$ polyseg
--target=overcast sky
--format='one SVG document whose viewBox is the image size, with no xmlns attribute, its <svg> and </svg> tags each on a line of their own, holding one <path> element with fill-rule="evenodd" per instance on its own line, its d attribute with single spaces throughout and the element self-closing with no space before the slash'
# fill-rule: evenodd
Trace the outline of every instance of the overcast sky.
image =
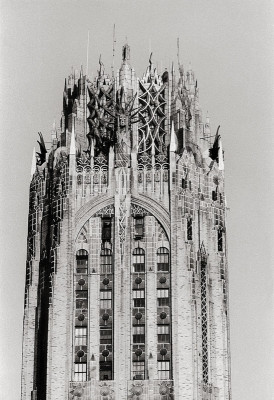
<svg viewBox="0 0 274 400">
<path fill-rule="evenodd" d="M 121 60 L 121 50 L 126 38 L 131 48 L 131 63 L 139 76 L 146 70 L 151 48 L 154 62 L 160 68 L 169 68 L 172 59 L 177 64 L 176 40 L 180 37 L 180 57 L 186 68 L 191 62 L 200 90 L 200 102 L 204 116 L 209 115 L 214 133 L 219 123 L 225 154 L 226 191 L 229 210 L 227 222 L 229 253 L 231 342 L 233 400 L 273 400 L 274 353 L 273 298 L 273 209 L 273 126 L 274 86 L 273 27 L 274 21 L 273 2 L 265 0 L 202 0 L 68 1 L 21 1 L 1 0 L 0 79 L 1 124 L 0 151 L 1 190 L 0 194 L 1 210 L 1 397 L 11 400 L 19 400 L 20 394 L 21 347 L 28 206 L 28 190 L 32 153 L 40 130 L 48 141 L 53 120 L 59 122 L 62 104 L 62 94 L 65 77 L 70 74 L 72 65 L 79 69 L 82 63 L 86 68 L 87 31 L 90 31 L 89 72 L 97 71 L 100 52 L 107 71 L 111 72 L 112 40 L 113 23 L 116 23 L 116 43 L 115 68 L 119 67 Z"/>
</svg>

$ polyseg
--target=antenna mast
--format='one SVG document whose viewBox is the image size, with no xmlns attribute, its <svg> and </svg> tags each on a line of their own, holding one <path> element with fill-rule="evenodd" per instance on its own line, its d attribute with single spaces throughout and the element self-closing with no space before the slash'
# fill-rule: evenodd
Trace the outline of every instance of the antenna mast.
<svg viewBox="0 0 274 400">
<path fill-rule="evenodd" d="M 179 47 L 179 36 L 177 39 L 177 55 L 178 63 L 178 67 L 180 67 L 180 62 Z"/>
<path fill-rule="evenodd" d="M 86 77 L 88 74 L 88 68 L 89 54 L 89 31 L 88 31 L 87 46 L 87 53 L 86 68 Z"/>
<path fill-rule="evenodd" d="M 115 45 L 116 41 L 115 34 L 115 25 L 114 23 L 113 30 L 113 47 L 112 62 L 112 76 L 114 80 L 114 65 L 115 49 Z"/>
</svg>

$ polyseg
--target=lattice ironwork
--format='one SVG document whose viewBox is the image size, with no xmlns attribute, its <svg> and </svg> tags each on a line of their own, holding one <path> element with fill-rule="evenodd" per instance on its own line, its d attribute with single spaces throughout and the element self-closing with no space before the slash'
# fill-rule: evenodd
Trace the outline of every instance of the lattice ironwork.
<svg viewBox="0 0 274 400">
<path fill-rule="evenodd" d="M 88 89 L 89 101 L 87 105 L 90 114 L 87 119 L 90 129 L 88 135 L 89 142 L 91 143 L 91 139 L 95 141 L 94 152 L 97 157 L 101 152 L 108 155 L 109 147 L 115 143 L 114 128 L 114 120 L 107 110 L 114 108 L 113 99 L 113 83 L 106 74 L 105 76 L 100 65 L 100 70 L 98 76 L 93 84 L 88 85 Z"/>
<path fill-rule="evenodd" d="M 127 208 L 126 203 L 124 198 L 123 202 L 122 200 L 119 207 L 119 235 L 120 241 L 121 253 L 123 254 L 125 238 L 126 234 L 126 226 Z"/>
<path fill-rule="evenodd" d="M 208 382 L 208 369 L 209 371 L 208 364 L 208 320 L 207 297 L 207 258 L 203 244 L 200 251 L 201 257 L 201 311 L 202 345 L 202 365 L 203 381 L 206 385 Z"/>
<path fill-rule="evenodd" d="M 131 215 L 136 216 L 136 215 L 140 216 L 151 215 L 149 212 L 140 206 L 135 204 L 132 204 L 131 207 Z"/>
<path fill-rule="evenodd" d="M 112 204 L 113 205 L 109 205 L 103 208 L 94 214 L 94 216 L 99 217 L 97 216 L 105 217 L 109 217 L 113 216 L 115 211 L 114 209 L 114 205 Z"/>
<path fill-rule="evenodd" d="M 166 154 L 166 148 L 165 137 L 167 133 L 165 129 L 166 111 L 166 102 L 165 95 L 166 83 L 160 86 L 154 82 L 146 83 L 139 81 L 139 87 L 140 93 L 139 98 L 139 102 L 142 106 L 139 112 L 140 122 L 138 133 L 138 153 L 141 154 L 146 152 L 150 153 L 154 151 L 156 155 L 160 153 Z"/>
</svg>

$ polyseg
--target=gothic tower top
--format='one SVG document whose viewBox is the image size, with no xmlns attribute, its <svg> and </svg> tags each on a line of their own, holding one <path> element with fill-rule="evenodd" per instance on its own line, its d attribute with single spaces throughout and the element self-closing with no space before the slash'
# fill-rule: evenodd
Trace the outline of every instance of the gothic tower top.
<svg viewBox="0 0 274 400">
<path fill-rule="evenodd" d="M 98 71 L 92 80 L 81 72 L 73 71 L 65 81 L 60 128 L 53 125 L 51 148 L 47 149 L 41 133 L 39 133 L 39 151 L 34 155 L 31 173 L 26 273 L 22 383 L 22 400 L 166 400 L 170 399 L 231 400 L 230 377 L 228 299 L 223 151 L 219 131 L 212 135 L 208 116 L 203 122 L 196 77 L 191 67 L 187 70 L 179 62 L 178 73 L 173 64 L 171 70 L 158 71 L 151 53 L 144 75 L 138 79 L 130 62 L 130 48 L 126 43 L 122 50 L 122 61 L 116 76 L 108 74 L 100 55 Z"/>
</svg>

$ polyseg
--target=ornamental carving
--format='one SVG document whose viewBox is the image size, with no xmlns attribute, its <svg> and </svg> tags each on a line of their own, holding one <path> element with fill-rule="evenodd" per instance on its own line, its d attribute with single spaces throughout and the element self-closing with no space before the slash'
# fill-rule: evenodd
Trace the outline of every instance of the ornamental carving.
<svg viewBox="0 0 274 400">
<path fill-rule="evenodd" d="M 165 141 L 166 133 L 165 129 L 166 111 L 166 102 L 165 97 L 166 83 L 162 83 L 162 79 L 158 76 L 157 71 L 154 67 L 150 56 L 150 64 L 147 70 L 147 75 L 143 80 L 139 82 L 139 103 L 142 107 L 139 112 L 140 122 L 138 133 L 138 153 L 140 154 L 148 152 L 152 154 L 166 153 L 166 146 Z"/>
<path fill-rule="evenodd" d="M 114 400 L 114 390 L 110 385 L 105 382 L 99 384 L 100 390 L 100 395 L 102 396 L 102 400 Z"/>
<path fill-rule="evenodd" d="M 74 383 L 73 382 L 72 387 L 69 392 L 69 400 L 78 400 L 84 396 L 84 392 L 86 385 L 85 383 Z"/>
<path fill-rule="evenodd" d="M 132 204 L 131 207 L 131 215 L 135 216 L 136 215 L 140 216 L 151 215 L 149 212 L 140 206 L 138 205 Z"/>
<path fill-rule="evenodd" d="M 97 216 L 104 217 L 110 217 L 114 215 L 114 205 L 112 204 L 110 205 L 109 205 L 103 208 L 94 214 L 95 217 L 99 217 Z"/>
<path fill-rule="evenodd" d="M 133 384 L 130 390 L 132 397 L 132 399 L 138 399 L 137 395 L 138 396 L 140 396 L 142 395 L 144 391 L 144 386 L 143 388 L 144 384 L 142 382 L 138 382 L 138 383 Z"/>
<path fill-rule="evenodd" d="M 159 394 L 162 396 L 164 396 L 160 398 L 166 400 L 171 399 L 169 400 L 174 399 L 173 392 L 173 387 L 172 382 L 168 381 L 163 381 L 159 386 Z"/>
</svg>

